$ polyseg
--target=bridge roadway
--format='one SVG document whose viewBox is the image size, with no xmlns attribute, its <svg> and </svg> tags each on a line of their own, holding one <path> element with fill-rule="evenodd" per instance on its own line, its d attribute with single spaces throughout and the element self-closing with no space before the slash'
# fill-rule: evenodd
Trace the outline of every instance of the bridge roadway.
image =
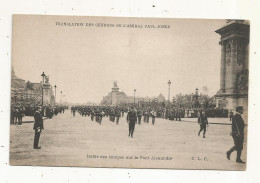
<svg viewBox="0 0 260 183">
<path fill-rule="evenodd" d="M 44 120 L 44 129 L 41 135 L 40 142 L 41 149 L 37 150 L 33 149 L 33 140 L 34 136 L 33 123 L 25 123 L 22 125 L 10 125 L 10 165 L 57 166 L 116 167 L 147 168 L 154 168 L 159 167 L 164 168 L 187 169 L 216 169 L 243 170 L 247 166 L 244 164 L 239 164 L 235 162 L 236 152 L 231 155 L 231 160 L 227 160 L 225 152 L 233 146 L 233 141 L 230 135 L 231 126 L 227 124 L 228 119 L 214 119 L 214 124 L 210 124 L 205 138 L 197 135 L 199 127 L 195 119 L 184 119 L 180 122 L 157 118 L 155 124 L 141 122 L 141 125 L 136 125 L 133 139 L 128 136 L 128 126 L 126 122 L 125 117 L 121 118 L 118 125 L 109 121 L 107 117 L 103 118 L 101 125 L 90 120 L 90 117 L 82 117 L 77 112 L 74 118 L 69 110 L 52 118 Z M 246 150 L 244 150 L 242 156 L 242 160 L 246 161 Z M 246 148 L 246 137 L 244 147 Z"/>
</svg>

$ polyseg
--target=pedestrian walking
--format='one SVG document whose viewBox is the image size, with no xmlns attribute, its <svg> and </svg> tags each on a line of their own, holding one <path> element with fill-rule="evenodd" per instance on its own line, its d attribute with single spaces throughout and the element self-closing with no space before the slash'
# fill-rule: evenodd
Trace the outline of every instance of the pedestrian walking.
<svg viewBox="0 0 260 183">
<path fill-rule="evenodd" d="M 208 126 L 208 121 L 207 117 L 205 113 L 205 110 L 203 110 L 201 116 L 200 114 L 198 118 L 198 122 L 200 125 L 200 129 L 198 133 L 198 135 L 199 137 L 202 130 L 203 132 L 203 138 L 206 138 L 205 133 L 206 135 L 206 129 Z"/>
<path fill-rule="evenodd" d="M 230 160 L 230 156 L 232 152 L 236 150 L 237 152 L 236 162 L 239 163 L 245 163 L 245 162 L 241 160 L 241 156 L 243 148 L 244 134 L 244 125 L 245 127 L 244 121 L 241 115 L 242 113 L 243 115 L 243 108 L 244 107 L 240 106 L 236 108 L 236 114 L 233 116 L 232 121 L 232 130 L 231 134 L 234 141 L 234 145 L 226 154 L 228 159 Z"/>
</svg>

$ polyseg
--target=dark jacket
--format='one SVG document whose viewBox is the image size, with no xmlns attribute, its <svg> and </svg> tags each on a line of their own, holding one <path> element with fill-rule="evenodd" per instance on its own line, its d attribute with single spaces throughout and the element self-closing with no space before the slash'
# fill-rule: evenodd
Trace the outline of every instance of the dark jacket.
<svg viewBox="0 0 260 183">
<path fill-rule="evenodd" d="M 232 135 L 239 136 L 243 137 L 244 133 L 244 120 L 242 118 L 241 114 L 237 113 L 233 116 L 232 121 Z"/>
<path fill-rule="evenodd" d="M 138 121 L 137 120 L 137 115 L 135 111 L 130 111 L 129 113 L 128 111 L 127 117 L 127 121 L 134 122 Z"/>
<path fill-rule="evenodd" d="M 41 114 L 37 111 L 36 111 L 34 115 L 34 120 L 35 120 L 33 128 L 34 130 L 38 128 L 39 126 L 40 129 L 44 129 L 43 124 L 43 119 Z"/>
<path fill-rule="evenodd" d="M 198 119 L 198 123 L 202 125 L 208 125 L 208 120 L 206 115 L 201 114 L 199 118 Z"/>
</svg>

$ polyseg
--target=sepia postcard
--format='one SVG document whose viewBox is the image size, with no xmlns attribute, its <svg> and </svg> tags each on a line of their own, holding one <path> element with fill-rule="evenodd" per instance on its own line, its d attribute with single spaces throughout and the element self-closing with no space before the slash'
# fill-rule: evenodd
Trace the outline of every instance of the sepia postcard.
<svg viewBox="0 0 260 183">
<path fill-rule="evenodd" d="M 10 127 L 10 165 L 45 166 L 137 168 L 239 170 L 246 170 L 247 152 L 249 47 L 249 38 L 250 22 L 246 20 L 214 19 L 135 18 L 119 17 L 50 16 L 44 15 L 13 15 L 12 40 L 11 102 Z"/>
</svg>

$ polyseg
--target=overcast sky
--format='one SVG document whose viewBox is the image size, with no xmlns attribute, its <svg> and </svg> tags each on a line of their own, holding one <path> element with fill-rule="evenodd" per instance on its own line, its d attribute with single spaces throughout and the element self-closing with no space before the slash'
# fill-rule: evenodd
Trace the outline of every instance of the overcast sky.
<svg viewBox="0 0 260 183">
<path fill-rule="evenodd" d="M 133 95 L 133 90 L 136 89 L 136 96 L 158 96 L 161 92 L 167 99 L 168 93 L 168 80 L 171 80 L 171 97 L 176 94 L 180 93 L 184 94 L 194 92 L 197 86 L 202 92 L 203 86 L 207 86 L 209 95 L 214 95 L 219 88 L 221 48 L 219 44 L 220 36 L 214 31 L 225 25 L 225 20 L 168 19 L 119 18 L 85 17 L 66 17 L 58 16 L 54 17 L 46 16 L 35 16 L 33 17 L 25 16 L 14 17 L 13 34 L 13 49 L 12 62 L 16 75 L 19 77 L 32 82 L 40 82 L 43 70 L 50 78 L 50 83 L 57 86 L 57 92 L 63 91 L 68 101 L 73 102 L 85 102 L 89 101 L 100 102 L 103 96 L 107 95 L 113 86 L 113 81 L 117 80 L 120 91 L 124 91 L 128 95 Z M 134 24 L 143 25 L 150 24 L 154 25 L 163 24 L 171 26 L 167 29 L 151 28 L 126 28 L 86 26 L 74 27 L 76 26 L 57 26 L 55 22 L 80 22 L 87 23 Z"/>
</svg>

